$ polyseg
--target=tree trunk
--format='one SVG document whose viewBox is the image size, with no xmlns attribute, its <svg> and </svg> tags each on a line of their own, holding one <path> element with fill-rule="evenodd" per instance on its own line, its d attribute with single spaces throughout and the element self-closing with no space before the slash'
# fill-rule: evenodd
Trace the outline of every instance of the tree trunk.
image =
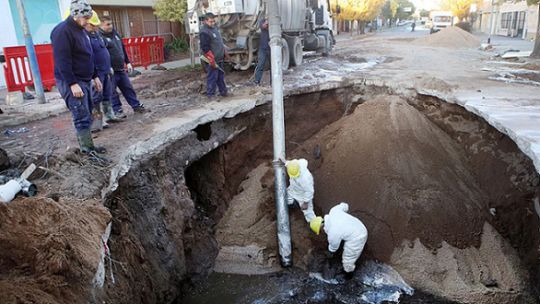
<svg viewBox="0 0 540 304">
<path fill-rule="evenodd" d="M 361 21 L 359 22 L 360 34 L 363 35 L 365 34 L 365 27 L 366 23 L 365 21 Z"/>
<path fill-rule="evenodd" d="M 531 55 L 531 57 L 536 58 L 540 58 L 540 5 L 539 3 L 539 8 L 538 21 L 536 33 L 535 43 L 533 51 Z"/>
</svg>

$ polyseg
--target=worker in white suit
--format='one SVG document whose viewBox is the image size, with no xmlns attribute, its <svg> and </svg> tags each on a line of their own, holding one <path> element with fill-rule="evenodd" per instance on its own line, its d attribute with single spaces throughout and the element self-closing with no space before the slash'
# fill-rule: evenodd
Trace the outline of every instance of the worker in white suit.
<svg viewBox="0 0 540 304">
<path fill-rule="evenodd" d="M 289 206 L 294 204 L 295 200 L 299 204 L 304 214 L 305 219 L 309 224 L 316 216 L 313 209 L 314 184 L 314 180 L 312 175 L 308 169 L 308 161 L 304 159 L 293 159 L 285 163 L 287 170 L 290 185 L 287 189 L 287 202 Z"/>
<path fill-rule="evenodd" d="M 332 208 L 328 214 L 324 216 L 324 221 L 322 217 L 316 217 L 310 224 L 311 229 L 318 235 L 322 226 L 327 235 L 329 244 L 328 249 L 331 253 L 335 253 L 339 248 L 342 241 L 344 242 L 342 260 L 342 264 L 345 272 L 351 277 L 355 269 L 355 264 L 362 252 L 366 243 L 368 235 L 367 229 L 361 221 L 348 213 L 349 208 L 348 204 L 342 202 Z"/>
</svg>

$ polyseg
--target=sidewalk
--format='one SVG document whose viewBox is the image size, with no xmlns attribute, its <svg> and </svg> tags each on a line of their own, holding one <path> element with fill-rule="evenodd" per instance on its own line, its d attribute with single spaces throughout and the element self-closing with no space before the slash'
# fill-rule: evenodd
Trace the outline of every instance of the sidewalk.
<svg viewBox="0 0 540 304">
<path fill-rule="evenodd" d="M 12 106 L 6 105 L 7 89 L 0 89 L 0 108 L 4 113 L 0 115 L 0 132 L 7 128 L 58 115 L 67 112 L 68 110 L 58 92 L 45 92 L 47 103 L 45 104 L 38 104 L 36 99 L 29 100 L 25 100 L 22 105 Z M 162 66 L 169 70 L 170 69 L 176 69 L 191 65 L 191 60 L 189 59 L 176 60 L 178 61 L 165 62 Z M 152 73 L 160 73 L 163 71 L 157 70 L 151 70 L 157 65 L 152 65 L 146 70 L 141 67 L 135 69 L 143 74 Z M 196 63 L 199 64 L 200 62 L 198 58 L 196 58 Z M 137 76 L 131 80 L 136 80 Z"/>
</svg>

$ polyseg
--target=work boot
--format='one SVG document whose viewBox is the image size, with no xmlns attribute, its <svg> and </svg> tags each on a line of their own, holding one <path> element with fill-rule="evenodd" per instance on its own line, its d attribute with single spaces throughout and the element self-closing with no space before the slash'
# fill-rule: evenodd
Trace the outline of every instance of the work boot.
<svg viewBox="0 0 540 304">
<path fill-rule="evenodd" d="M 77 132 L 77 137 L 79 144 L 81 152 L 85 154 L 98 153 L 102 154 L 106 153 L 106 149 L 104 147 L 94 146 L 94 145 L 90 129 L 86 129 Z"/>
<path fill-rule="evenodd" d="M 142 114 L 151 112 L 150 110 L 145 108 L 143 104 L 140 104 L 139 106 L 133 109 L 134 112 L 138 114 Z"/>
<path fill-rule="evenodd" d="M 107 123 L 106 117 L 105 119 L 105 115 L 102 115 L 102 125 L 103 129 L 107 129 L 111 126 Z"/>
<path fill-rule="evenodd" d="M 103 128 L 102 122 L 103 116 L 102 118 L 101 108 L 99 104 L 97 105 L 96 105 L 92 111 L 92 119 L 93 119 L 91 127 L 91 132 L 100 132 Z"/>
<path fill-rule="evenodd" d="M 112 108 L 112 104 L 111 101 L 103 101 L 102 103 L 102 107 L 105 119 L 104 121 L 105 121 L 108 123 L 116 123 L 121 122 L 121 119 L 117 117 L 116 116 Z"/>
</svg>

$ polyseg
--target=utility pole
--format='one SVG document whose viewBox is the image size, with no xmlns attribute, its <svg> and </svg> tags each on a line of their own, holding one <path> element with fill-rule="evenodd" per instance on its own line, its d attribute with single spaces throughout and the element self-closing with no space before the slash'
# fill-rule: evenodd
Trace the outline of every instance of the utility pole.
<svg viewBox="0 0 540 304">
<path fill-rule="evenodd" d="M 491 38 L 493 31 L 493 25 L 495 10 L 495 0 L 492 0 L 491 3 L 491 10 L 490 21 L 489 34 L 487 42 L 489 45 L 491 42 Z"/>
<path fill-rule="evenodd" d="M 282 51 L 281 22 L 279 15 L 277 0 L 265 0 L 269 24 L 269 28 L 271 55 L 272 98 L 273 143 L 273 151 L 274 153 L 273 164 L 275 175 L 275 194 L 277 221 L 277 233 L 279 252 L 282 267 L 288 267 L 292 266 L 292 250 L 288 206 L 286 200 L 286 181 L 284 160 L 286 159 L 285 146 L 285 128 L 284 117 L 283 94 Z"/>
<path fill-rule="evenodd" d="M 27 20 L 23 3 L 23 0 L 16 0 L 16 3 L 19 14 L 19 18 L 21 22 L 22 26 L 28 58 L 30 69 L 31 69 L 34 86 L 37 98 L 39 103 L 42 104 L 46 103 L 42 80 L 41 77 L 37 58 L 32 38 Z"/>
</svg>

